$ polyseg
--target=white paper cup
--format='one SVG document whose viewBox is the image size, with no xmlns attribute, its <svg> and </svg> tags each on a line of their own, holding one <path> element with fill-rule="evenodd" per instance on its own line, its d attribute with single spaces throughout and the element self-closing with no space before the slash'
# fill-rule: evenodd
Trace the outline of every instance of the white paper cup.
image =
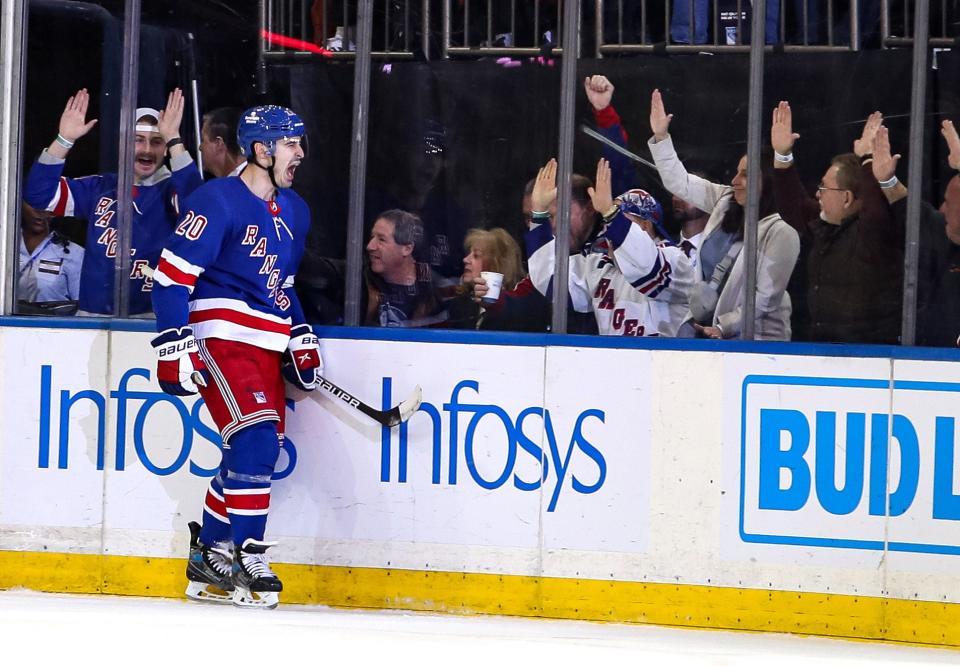
<svg viewBox="0 0 960 666">
<path fill-rule="evenodd" d="M 498 302 L 504 275 L 499 273 L 488 271 L 482 271 L 479 276 L 484 279 L 488 288 L 488 292 L 481 300 L 481 302 L 490 304 Z"/>
</svg>

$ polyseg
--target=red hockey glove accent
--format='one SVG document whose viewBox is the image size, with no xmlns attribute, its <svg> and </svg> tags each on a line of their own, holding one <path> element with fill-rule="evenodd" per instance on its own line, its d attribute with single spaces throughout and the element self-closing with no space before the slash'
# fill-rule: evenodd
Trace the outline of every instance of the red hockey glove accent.
<svg viewBox="0 0 960 666">
<path fill-rule="evenodd" d="M 161 388 L 165 393 L 182 396 L 198 394 L 198 386 L 206 387 L 209 379 L 209 372 L 199 355 L 197 343 L 189 326 L 178 329 L 166 329 L 150 342 L 156 351 L 158 358 L 157 378 Z"/>
<path fill-rule="evenodd" d="M 293 327 L 282 369 L 285 379 L 292 384 L 304 390 L 309 391 L 315 389 L 323 368 L 323 363 L 320 352 L 318 338 L 308 324 L 302 324 Z"/>
</svg>

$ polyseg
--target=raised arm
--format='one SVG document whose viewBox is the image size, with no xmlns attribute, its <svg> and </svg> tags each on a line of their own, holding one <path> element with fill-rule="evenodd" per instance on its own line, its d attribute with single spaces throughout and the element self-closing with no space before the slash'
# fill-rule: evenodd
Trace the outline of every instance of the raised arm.
<svg viewBox="0 0 960 666">
<path fill-rule="evenodd" d="M 888 128 L 881 126 L 874 133 L 871 150 L 873 157 L 871 164 L 871 170 L 875 180 L 880 184 L 881 190 L 890 205 L 907 196 L 907 190 L 904 184 L 899 182 L 896 176 L 896 166 L 902 155 L 892 154 L 890 144 Z"/>
<path fill-rule="evenodd" d="M 96 119 L 86 121 L 86 116 L 89 104 L 89 93 L 85 87 L 68 99 L 60 120 L 57 137 L 47 148 L 47 154 L 58 159 L 65 159 L 69 151 L 77 141 L 88 133 L 97 123 Z"/>
<path fill-rule="evenodd" d="M 594 121 L 599 132 L 611 141 L 624 148 L 627 148 L 628 136 L 619 116 L 612 103 L 612 98 L 615 88 L 608 78 L 602 75 L 587 76 L 584 82 L 585 93 L 593 109 Z M 613 176 L 613 191 L 617 193 L 625 191 L 635 186 L 640 178 L 633 160 L 604 144 L 602 153 L 604 158 L 610 163 Z"/>
<path fill-rule="evenodd" d="M 175 88 L 168 96 L 167 103 L 164 110 L 160 111 L 158 121 L 158 130 L 167 146 L 167 150 L 170 157 L 171 181 L 175 196 L 171 196 L 171 204 L 176 215 L 179 215 L 178 201 L 185 198 L 200 186 L 203 182 L 199 169 L 192 157 L 185 148 L 180 137 L 180 126 L 182 121 L 184 106 L 183 94 L 179 88 Z"/>
<path fill-rule="evenodd" d="M 960 173 L 957 173 L 948 183 L 940 210 L 945 217 L 947 237 L 955 244 L 960 245 Z M 960 171 L 960 136 L 951 120 L 944 120 L 941 127 L 941 132 L 948 146 L 948 163 L 951 168 Z"/>
<path fill-rule="evenodd" d="M 855 232 L 864 251 L 876 259 L 885 257 L 890 261 L 901 262 L 904 242 L 904 227 L 892 213 L 890 205 L 891 196 L 887 194 L 888 190 L 895 189 L 899 184 L 893 173 L 900 155 L 890 155 L 888 130 L 880 125 L 873 133 L 873 159 L 864 161 L 861 167 L 861 181 L 860 192 L 856 195 L 861 202 L 858 221 L 855 227 Z M 886 175 L 889 168 L 889 179 Z"/>
<path fill-rule="evenodd" d="M 650 125 L 654 143 L 658 143 L 669 137 L 669 126 L 674 115 L 666 113 L 661 92 L 655 88 L 651 96 L 650 117 Z"/>
<path fill-rule="evenodd" d="M 647 143 L 664 186 L 668 191 L 705 212 L 710 213 L 723 198 L 732 194 L 732 188 L 728 186 L 712 183 L 702 178 L 689 174 L 677 155 L 668 131 L 673 115 L 666 113 L 660 91 L 655 89 L 651 96 L 650 126 L 653 135 Z"/>
<path fill-rule="evenodd" d="M 35 208 L 54 212 L 58 216 L 74 216 L 87 219 L 94 213 L 94 206 L 99 197 L 99 176 L 76 179 L 62 177 L 66 157 L 76 141 L 87 134 L 97 123 L 97 119 L 86 121 L 89 102 L 89 94 L 86 89 L 81 89 L 67 101 L 59 123 L 57 137 L 41 154 L 31 167 L 24 184 L 24 199 Z"/>
<path fill-rule="evenodd" d="M 531 197 L 533 216 L 533 224 L 525 236 L 530 279 L 537 290 L 549 299 L 552 294 L 553 277 L 555 269 L 555 239 L 550 219 L 549 208 L 557 197 L 556 174 L 557 163 L 554 158 L 538 171 Z M 590 294 L 586 287 L 583 277 L 584 268 L 581 255 L 570 256 L 568 279 L 569 298 L 575 309 L 580 312 L 590 312 Z"/>
<path fill-rule="evenodd" d="M 853 148 L 853 152 L 862 159 L 870 157 L 873 153 L 876 134 L 882 125 L 883 117 L 880 111 L 875 111 L 868 116 L 865 122 L 863 130 L 860 137 L 854 141 Z"/>
<path fill-rule="evenodd" d="M 802 236 L 807 233 L 809 221 L 818 218 L 819 206 L 816 200 L 807 193 L 794 166 L 793 145 L 801 136 L 793 131 L 792 118 L 792 111 L 788 102 L 780 101 L 773 111 L 771 127 L 771 145 L 774 151 L 774 196 L 777 209 L 785 221 L 789 224 Z"/>
<path fill-rule="evenodd" d="M 792 149 L 796 140 L 800 138 L 799 134 L 793 132 L 792 119 L 792 110 L 788 102 L 780 101 L 778 105 L 774 108 L 771 126 L 771 143 L 775 156 L 774 169 L 788 169 L 793 167 Z"/>
</svg>

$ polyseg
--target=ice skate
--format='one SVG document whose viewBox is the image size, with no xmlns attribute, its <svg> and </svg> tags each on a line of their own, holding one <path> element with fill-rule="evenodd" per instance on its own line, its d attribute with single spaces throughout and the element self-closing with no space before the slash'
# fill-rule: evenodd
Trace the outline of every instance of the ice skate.
<svg viewBox="0 0 960 666">
<path fill-rule="evenodd" d="M 279 604 L 279 593 L 282 589 L 282 583 L 270 568 L 265 551 L 276 544 L 247 538 L 237 555 L 237 564 L 233 577 L 234 587 L 233 602 L 235 606 L 273 609 Z"/>
<path fill-rule="evenodd" d="M 233 559 L 230 551 L 226 549 L 209 547 L 199 542 L 200 524 L 191 521 L 188 525 L 191 534 L 190 553 L 186 570 L 186 575 L 189 581 L 185 593 L 188 598 L 199 601 L 223 603 L 232 601 L 234 590 L 232 577 Z"/>
</svg>

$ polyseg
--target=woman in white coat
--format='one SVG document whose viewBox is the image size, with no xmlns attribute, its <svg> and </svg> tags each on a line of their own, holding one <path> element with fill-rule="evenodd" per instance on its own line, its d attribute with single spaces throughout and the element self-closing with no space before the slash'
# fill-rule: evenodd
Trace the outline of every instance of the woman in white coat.
<svg viewBox="0 0 960 666">
<path fill-rule="evenodd" d="M 743 155 L 730 185 L 717 184 L 688 173 L 678 158 L 668 131 L 672 115 L 666 114 L 660 92 L 654 89 L 651 100 L 650 124 L 653 135 L 648 144 L 664 185 L 671 193 L 710 215 L 698 248 L 697 284 L 691 297 L 690 315 L 678 334 L 682 337 L 696 336 L 723 339 L 741 337 L 745 296 L 745 259 L 742 252 L 745 210 L 747 199 L 747 158 Z M 761 187 L 760 218 L 757 231 L 758 239 L 757 286 L 754 330 L 756 340 L 790 340 L 791 301 L 786 289 L 801 249 L 797 232 L 774 210 L 772 186 L 765 168 Z"/>
</svg>

